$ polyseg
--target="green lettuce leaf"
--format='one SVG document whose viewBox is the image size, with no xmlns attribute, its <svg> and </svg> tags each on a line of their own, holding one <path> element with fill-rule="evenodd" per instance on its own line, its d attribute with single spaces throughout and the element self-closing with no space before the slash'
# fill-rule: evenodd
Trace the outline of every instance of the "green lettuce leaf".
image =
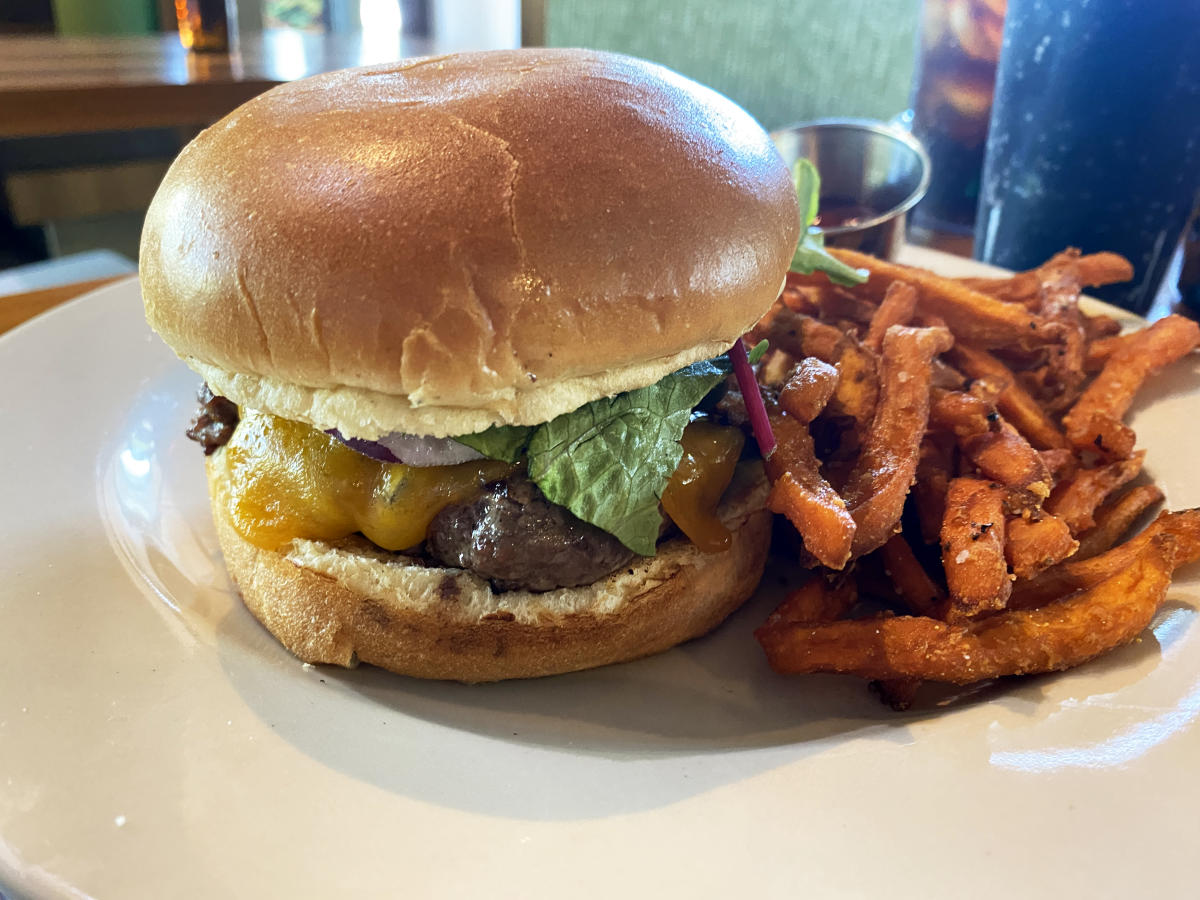
<svg viewBox="0 0 1200 900">
<path fill-rule="evenodd" d="M 795 252 L 789 270 L 808 275 L 818 270 L 826 273 L 833 283 L 845 286 L 851 286 L 865 282 L 868 277 L 867 270 L 854 269 L 829 254 L 823 247 L 823 236 L 817 229 L 811 229 L 801 240 Z"/>
<path fill-rule="evenodd" d="M 528 426 L 508 426 L 498 425 L 479 433 L 457 436 L 455 440 L 474 449 L 486 457 L 510 463 L 516 463 L 524 453 L 535 428 Z"/>
<path fill-rule="evenodd" d="M 802 235 L 791 262 L 790 270 L 807 275 L 817 271 L 824 272 L 836 285 L 851 286 L 865 282 L 868 276 L 867 271 L 852 268 L 833 257 L 825 250 L 823 233 L 819 229 L 811 227 L 817 215 L 820 193 L 820 177 L 816 168 L 808 159 L 800 158 L 793 164 L 792 175 L 801 214 Z"/>
<path fill-rule="evenodd" d="M 748 360 L 751 365 L 757 364 L 765 354 L 769 346 L 768 340 L 764 339 L 756 344 L 748 353 Z M 728 364 L 728 357 L 721 357 Z M 729 370 L 732 371 L 732 365 Z"/>
<path fill-rule="evenodd" d="M 792 167 L 792 178 L 800 209 L 802 230 L 807 231 L 817 217 L 819 210 L 820 182 L 819 172 L 814 164 L 806 158 L 799 158 Z"/>
<path fill-rule="evenodd" d="M 726 355 L 692 364 L 669 375 L 653 385 L 595 401 L 537 427 L 497 426 L 476 434 L 457 436 L 456 440 L 491 458 L 513 463 L 527 456 L 529 474 L 548 499 L 571 510 L 576 516 L 612 534 L 637 553 L 652 556 L 661 525 L 659 499 L 683 452 L 679 441 L 695 406 L 733 370 Z M 759 361 L 768 347 L 764 339 L 747 354 L 752 363 Z"/>
<path fill-rule="evenodd" d="M 560 416 L 535 430 L 528 447 L 529 474 L 550 500 L 571 510 L 575 515 L 612 534 L 639 555 L 653 555 L 661 524 L 659 498 L 683 453 L 679 441 L 695 405 L 726 376 L 728 369 L 711 361 L 701 361 L 671 374 L 653 385 L 589 403 L 580 409 Z"/>
</svg>

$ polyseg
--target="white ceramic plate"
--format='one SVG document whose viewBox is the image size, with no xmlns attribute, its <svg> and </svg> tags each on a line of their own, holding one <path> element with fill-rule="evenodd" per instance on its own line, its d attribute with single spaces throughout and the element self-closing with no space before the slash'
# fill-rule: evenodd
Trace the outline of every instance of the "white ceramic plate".
<svg viewBox="0 0 1200 900">
<path fill-rule="evenodd" d="M 1195 848 L 1200 841 L 1200 580 L 1195 566 L 1181 572 L 1166 607 L 1142 641 L 1069 673 L 1001 683 L 942 708 L 892 714 L 854 680 L 833 677 L 779 678 L 769 672 L 751 635 L 778 596 L 777 579 L 715 635 L 645 661 L 547 680 L 476 687 L 415 682 L 368 668 L 347 671 L 301 666 L 242 609 L 226 579 L 209 521 L 199 450 L 182 437 L 197 380 L 146 330 L 134 281 L 93 293 L 0 338 L 0 884 L 10 897 L 663 897 L 1194 896 Z M 1133 417 L 1151 469 L 1175 508 L 1200 505 L 1198 371 L 1194 361 L 1153 382 Z M 957 275 L 974 264 L 926 253 L 913 258 Z"/>
</svg>

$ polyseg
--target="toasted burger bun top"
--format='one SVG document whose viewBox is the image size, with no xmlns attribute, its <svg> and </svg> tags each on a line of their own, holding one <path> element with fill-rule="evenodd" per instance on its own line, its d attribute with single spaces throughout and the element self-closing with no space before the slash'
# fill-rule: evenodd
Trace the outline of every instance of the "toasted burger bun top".
<svg viewBox="0 0 1200 900">
<path fill-rule="evenodd" d="M 149 210 L 141 245 L 142 288 L 149 322 L 215 389 L 240 403 L 368 439 L 390 430 L 452 436 L 499 423 L 536 424 L 602 396 L 654 382 L 679 366 L 726 350 L 774 301 L 798 237 L 798 212 L 789 174 L 764 131 L 733 102 L 664 68 L 627 57 L 581 50 L 527 50 L 448 55 L 338 72 L 276 87 L 239 108 L 195 139 L 172 165 Z"/>
</svg>

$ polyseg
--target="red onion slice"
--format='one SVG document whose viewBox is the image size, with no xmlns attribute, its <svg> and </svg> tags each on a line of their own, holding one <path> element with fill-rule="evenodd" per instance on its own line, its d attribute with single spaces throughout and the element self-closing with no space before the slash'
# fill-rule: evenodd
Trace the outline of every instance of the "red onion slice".
<svg viewBox="0 0 1200 900">
<path fill-rule="evenodd" d="M 355 451 L 381 462 L 398 463 L 416 467 L 446 466 L 483 459 L 483 455 L 473 449 L 450 438 L 437 438 L 400 433 L 390 433 L 375 441 L 345 437 L 335 428 L 326 432 L 336 438 Z"/>
<path fill-rule="evenodd" d="M 372 459 L 382 462 L 395 463 L 399 461 L 387 448 L 377 442 L 356 438 L 348 438 L 342 435 L 338 429 L 330 429 L 325 432 L 334 437 L 348 447 L 353 450 Z"/>
<path fill-rule="evenodd" d="M 736 379 L 743 398 L 754 436 L 764 459 L 770 458 L 776 447 L 776 442 L 753 370 L 749 362 L 746 350 L 742 340 L 738 339 L 728 352 Z"/>
<path fill-rule="evenodd" d="M 378 442 L 395 456 L 398 461 L 407 465 L 419 467 L 448 466 L 485 459 L 483 454 L 451 438 L 438 438 L 399 433 L 391 433 L 380 438 Z"/>
</svg>

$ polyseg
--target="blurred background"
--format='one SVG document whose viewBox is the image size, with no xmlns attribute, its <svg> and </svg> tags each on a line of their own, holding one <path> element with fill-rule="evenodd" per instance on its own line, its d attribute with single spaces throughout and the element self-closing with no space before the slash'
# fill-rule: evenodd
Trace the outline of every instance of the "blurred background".
<svg viewBox="0 0 1200 900">
<path fill-rule="evenodd" d="M 532 46 L 578 46 L 616 50 L 663 63 L 734 98 L 770 130 L 826 117 L 869 119 L 913 134 L 929 153 L 928 193 L 909 217 L 908 239 L 966 255 L 981 249 L 974 237 L 1006 12 L 1027 0 L 759 0 L 748 4 L 702 0 L 285 0 L 0 0 L 0 296 L 68 280 L 99 279 L 135 269 L 141 217 L 172 156 L 199 130 L 271 85 L 328 70 L 444 51 Z M 1195 207 L 1195 191 L 1190 182 L 1179 186 L 1179 206 Z M 1166 252 L 1182 268 L 1185 247 L 1174 235 Z M 1063 7 L 1088 7 L 1088 0 L 1062 0 Z M 1190 28 L 1194 17 L 1171 27 Z M 1095 0 L 1098 6 L 1130 0 Z"/>
<path fill-rule="evenodd" d="M 272 84 L 337 68 L 441 51 L 539 45 L 608 48 L 659 61 L 734 97 L 770 129 L 801 119 L 838 115 L 891 118 L 908 106 L 920 0 L 850 0 L 836 5 L 819 0 L 738 4 L 700 0 L 524 0 L 239 0 L 235 3 L 176 0 L 5 0 L 0 5 L 0 176 L 4 184 L 0 213 L 0 269 L 102 249 L 135 261 L 142 215 L 169 161 L 199 129 Z M 179 37 L 179 20 L 189 7 L 226 35 L 213 52 L 186 52 Z"/>
</svg>

